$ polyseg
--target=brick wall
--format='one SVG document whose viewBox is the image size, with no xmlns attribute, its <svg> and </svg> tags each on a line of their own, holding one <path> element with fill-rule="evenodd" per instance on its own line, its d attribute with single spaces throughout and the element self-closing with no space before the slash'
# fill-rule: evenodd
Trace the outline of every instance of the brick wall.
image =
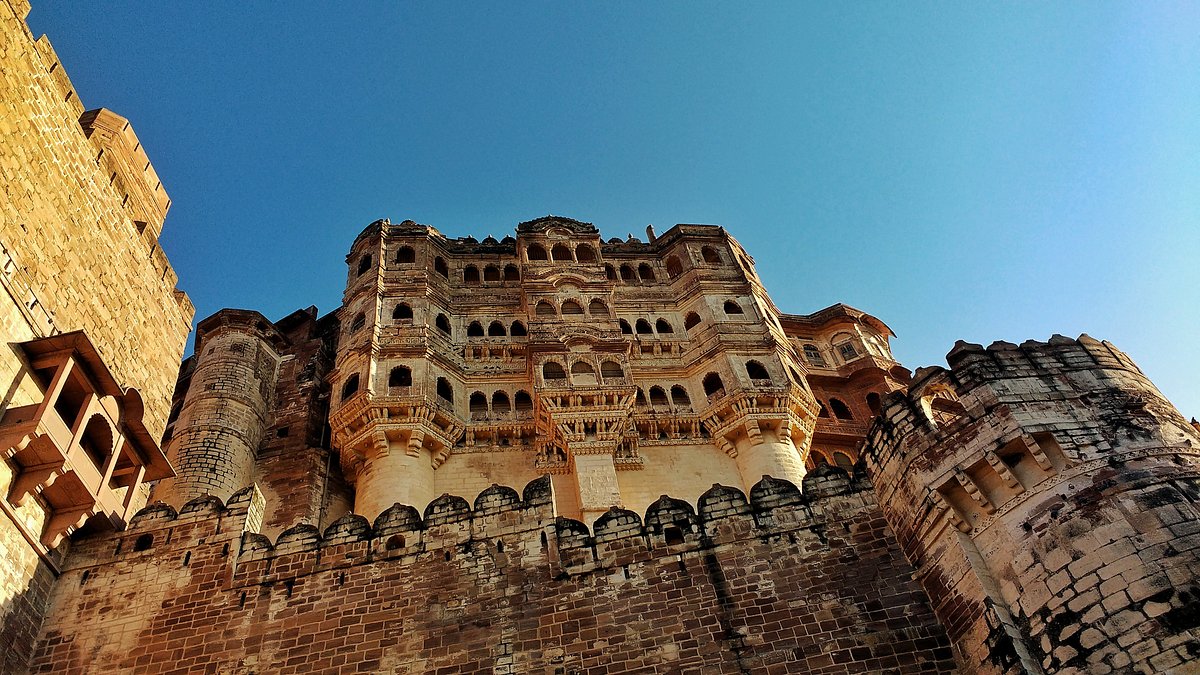
<svg viewBox="0 0 1200 675">
<path fill-rule="evenodd" d="M 420 514 L 410 507 L 394 506 L 373 523 L 349 515 L 322 532 L 302 524 L 271 540 L 254 533 L 262 506 L 256 490 L 242 491 L 226 505 L 199 499 L 176 513 L 167 506 L 150 507 L 123 533 L 80 541 L 55 592 L 53 611 L 39 640 L 34 671 L 117 670 L 164 673 L 203 668 L 224 672 L 700 672 L 953 672 L 948 640 L 897 547 L 865 481 L 826 467 L 805 479 L 805 495 L 785 481 L 763 480 L 746 496 L 735 488 L 715 487 L 701 498 L 698 511 L 686 503 L 662 497 L 642 517 L 616 508 L 597 521 L 593 532 L 577 521 L 555 518 L 550 480 L 533 481 L 520 496 L 509 488 L 491 487 L 470 504 L 458 497 L 442 497 Z"/>
</svg>

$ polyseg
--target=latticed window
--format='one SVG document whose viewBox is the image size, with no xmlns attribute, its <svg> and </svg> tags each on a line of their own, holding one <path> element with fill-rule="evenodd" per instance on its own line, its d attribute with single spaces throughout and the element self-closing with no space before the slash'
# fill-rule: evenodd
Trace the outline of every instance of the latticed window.
<svg viewBox="0 0 1200 675">
<path fill-rule="evenodd" d="M 848 361 L 858 357 L 858 353 L 853 342 L 847 342 L 838 346 L 839 354 L 843 360 Z"/>
</svg>

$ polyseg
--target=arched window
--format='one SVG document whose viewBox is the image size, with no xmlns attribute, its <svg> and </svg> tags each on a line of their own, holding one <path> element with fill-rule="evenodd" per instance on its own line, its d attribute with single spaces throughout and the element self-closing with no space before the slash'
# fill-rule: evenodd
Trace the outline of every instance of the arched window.
<svg viewBox="0 0 1200 675">
<path fill-rule="evenodd" d="M 412 384 L 412 379 L 411 368 L 404 366 L 397 366 L 391 370 L 388 381 L 389 387 L 410 387 Z"/>
<path fill-rule="evenodd" d="M 354 395 L 359 389 L 359 374 L 352 374 L 346 381 L 343 386 L 341 392 L 341 400 L 344 401 Z"/>
<path fill-rule="evenodd" d="M 595 371 L 593 367 L 590 363 L 580 360 L 582 361 L 576 361 L 572 366 L 571 371 L 572 375 L 595 375 Z"/>
<path fill-rule="evenodd" d="M 812 365 L 820 367 L 824 367 L 826 363 L 818 347 L 813 344 L 805 344 L 803 347 L 804 354 L 807 361 Z"/>
<path fill-rule="evenodd" d="M 547 260 L 547 256 L 545 248 L 539 244 L 534 243 L 529 245 L 527 248 L 527 259 L 531 261 L 542 261 Z"/>
<path fill-rule="evenodd" d="M 504 325 L 498 321 L 494 321 L 489 324 L 487 334 L 492 337 L 500 337 L 506 335 L 506 331 Z"/>
<path fill-rule="evenodd" d="M 601 299 L 592 299 L 589 304 L 588 310 L 590 315 L 597 316 L 607 316 L 610 314 L 608 306 Z"/>
<path fill-rule="evenodd" d="M 639 318 L 635 324 L 637 334 L 653 334 L 653 332 L 650 324 L 645 318 Z"/>
<path fill-rule="evenodd" d="M 359 260 L 357 271 L 357 276 L 360 276 L 366 272 L 371 267 L 373 260 L 371 254 L 366 254 Z"/>
<path fill-rule="evenodd" d="M 620 378 L 624 377 L 624 373 L 620 364 L 614 361 L 604 361 L 601 365 L 601 376 L 606 379 L 615 378 Z"/>
<path fill-rule="evenodd" d="M 562 303 L 561 308 L 561 312 L 563 316 L 572 315 L 580 315 L 584 314 L 583 308 L 578 302 L 571 300 L 567 300 Z"/>
<path fill-rule="evenodd" d="M 519 321 L 514 321 L 510 328 L 510 336 L 527 336 L 527 331 L 525 325 Z"/>
<path fill-rule="evenodd" d="M 751 380 L 771 380 L 770 375 L 766 368 L 760 362 L 753 360 L 746 362 L 746 371 Z"/>
<path fill-rule="evenodd" d="M 842 359 L 847 362 L 857 358 L 859 354 L 853 342 L 848 341 L 837 346 L 838 352 Z"/>
<path fill-rule="evenodd" d="M 386 549 L 389 551 L 398 550 L 404 548 L 406 544 L 404 536 L 400 534 L 395 534 L 388 538 L 386 545 Z"/>
<path fill-rule="evenodd" d="M 615 281 L 618 279 L 616 271 L 614 267 L 610 264 L 606 264 L 605 267 L 606 278 L 611 281 Z"/>
<path fill-rule="evenodd" d="M 103 415 L 93 414 L 85 427 L 84 434 L 80 440 L 80 444 L 97 469 L 103 473 L 114 448 L 114 437 L 112 429 Z"/>
<path fill-rule="evenodd" d="M 683 271 L 682 265 L 679 258 L 675 256 L 669 256 L 666 261 L 666 270 L 669 278 L 675 278 L 681 275 Z"/>
<path fill-rule="evenodd" d="M 622 265 L 620 268 L 620 276 L 623 281 L 636 281 L 636 275 L 632 266 L 628 265 Z"/>
<path fill-rule="evenodd" d="M 818 400 L 819 407 L 819 411 L 818 418 L 828 418 L 829 414 L 828 410 L 824 403 Z"/>
<path fill-rule="evenodd" d="M 632 328 L 627 320 L 623 319 L 619 319 L 619 323 L 620 329 L 622 334 L 633 334 Z"/>
<path fill-rule="evenodd" d="M 669 400 L 663 388 L 659 386 L 652 386 L 649 391 L 649 399 L 652 406 L 669 406 Z"/>
<path fill-rule="evenodd" d="M 702 257 L 705 263 L 719 265 L 722 261 L 720 256 L 716 249 L 710 246 L 704 246 L 701 251 Z"/>
<path fill-rule="evenodd" d="M 673 385 L 670 392 L 673 405 L 677 407 L 685 407 L 690 406 L 690 398 L 685 388 L 680 385 Z"/>
<path fill-rule="evenodd" d="M 486 265 L 483 275 L 484 281 L 500 281 L 501 277 L 500 269 L 495 265 Z"/>
<path fill-rule="evenodd" d="M 360 313 L 355 315 L 350 325 L 350 332 L 353 333 L 361 329 L 365 326 L 365 313 Z"/>
<path fill-rule="evenodd" d="M 582 262 L 594 262 L 596 259 L 596 255 L 593 248 L 586 244 L 581 243 L 576 248 L 575 252 L 577 261 Z"/>
<path fill-rule="evenodd" d="M 551 255 L 552 259 L 556 261 L 571 261 L 573 258 L 570 249 L 565 245 L 561 243 L 552 246 Z"/>
<path fill-rule="evenodd" d="M 464 270 L 463 275 L 464 283 L 471 285 L 478 285 L 480 282 L 480 273 L 478 268 L 473 265 L 468 265 Z"/>
<path fill-rule="evenodd" d="M 881 397 L 878 393 L 872 392 L 867 394 L 866 401 L 869 409 L 873 415 L 879 415 L 881 412 Z"/>
<path fill-rule="evenodd" d="M 448 266 L 446 262 L 442 257 L 439 256 L 434 259 L 434 270 L 442 276 L 448 278 Z"/>
<path fill-rule="evenodd" d="M 641 387 L 637 387 L 635 395 L 635 405 L 640 407 L 641 406 L 646 406 L 647 404 L 645 393 Z"/>
<path fill-rule="evenodd" d="M 398 249 L 396 257 L 396 263 L 403 264 L 410 264 L 415 262 L 415 252 L 413 248 L 409 246 L 403 246 Z"/>
<path fill-rule="evenodd" d="M 697 325 L 701 324 L 701 317 L 695 312 L 689 312 L 685 317 L 684 325 L 686 330 L 689 330 Z"/>
<path fill-rule="evenodd" d="M 815 467 L 830 463 L 826 457 L 823 453 L 818 452 L 814 450 L 810 454 L 810 460 Z"/>
<path fill-rule="evenodd" d="M 668 321 L 662 318 L 656 319 L 655 326 L 656 332 L 660 334 L 669 334 L 673 333 L 673 328 Z"/>
<path fill-rule="evenodd" d="M 504 281 L 520 281 L 520 274 L 516 265 L 510 264 L 504 268 Z"/>
<path fill-rule="evenodd" d="M 413 309 L 407 304 L 402 302 L 397 304 L 394 308 L 392 314 L 393 320 L 400 321 L 411 321 L 413 318 Z"/>
<path fill-rule="evenodd" d="M 471 394 L 469 398 L 469 411 L 473 417 L 485 416 L 488 411 L 488 404 L 486 395 L 480 391 L 476 391 Z"/>
<path fill-rule="evenodd" d="M 647 263 L 641 263 L 638 268 L 638 276 L 643 281 L 656 281 L 656 276 L 651 266 Z"/>
<path fill-rule="evenodd" d="M 829 402 L 831 410 L 837 419 L 852 420 L 853 416 L 848 406 L 842 401 L 832 397 Z"/>
<path fill-rule="evenodd" d="M 723 308 L 726 315 L 740 315 L 744 314 L 742 307 L 735 300 L 729 300 L 725 302 Z"/>
<path fill-rule="evenodd" d="M 719 375 L 714 372 L 710 372 L 703 378 L 703 386 L 705 394 L 709 396 L 724 392 L 724 385 Z"/>
<path fill-rule="evenodd" d="M 514 397 L 515 409 L 519 412 L 531 411 L 533 407 L 531 396 L 528 392 L 521 390 L 516 392 Z"/>
<path fill-rule="evenodd" d="M 453 389 L 449 381 L 443 377 L 438 377 L 436 383 L 436 392 L 438 397 L 452 404 L 453 404 Z"/>
<path fill-rule="evenodd" d="M 474 321 L 469 324 L 467 331 L 467 337 L 480 337 L 484 336 L 484 330 L 481 323 L 478 321 Z"/>
<path fill-rule="evenodd" d="M 436 317 L 435 322 L 435 327 L 447 335 L 451 335 L 451 328 L 448 317 L 444 314 L 439 313 Z"/>
<path fill-rule="evenodd" d="M 566 373 L 562 365 L 553 361 L 548 361 L 543 366 L 542 374 L 544 380 L 560 380 L 566 378 Z"/>
<path fill-rule="evenodd" d="M 837 467 L 848 470 L 853 468 L 853 462 L 849 455 L 842 452 L 834 452 L 834 462 Z"/>
<path fill-rule="evenodd" d="M 541 300 L 536 304 L 535 311 L 535 316 L 547 316 L 551 317 L 556 316 L 556 312 L 554 306 L 549 302 L 545 300 Z"/>
<path fill-rule="evenodd" d="M 496 413 L 508 413 L 511 409 L 509 398 L 506 392 L 502 391 L 497 391 L 493 393 L 492 400 L 492 411 Z"/>
</svg>

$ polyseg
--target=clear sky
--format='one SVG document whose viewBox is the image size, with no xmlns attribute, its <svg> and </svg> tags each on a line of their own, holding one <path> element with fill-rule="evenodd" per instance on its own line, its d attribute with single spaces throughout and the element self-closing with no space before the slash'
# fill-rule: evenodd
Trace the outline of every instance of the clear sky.
<svg viewBox="0 0 1200 675">
<path fill-rule="evenodd" d="M 941 363 L 956 339 L 1015 342 L 1088 332 L 1128 351 L 1186 415 L 1200 415 L 1200 307 L 1200 3 L 1011 2 L 1005 3 L 453 3 L 36 2 L 30 21 L 35 34 L 48 33 L 86 107 L 108 107 L 130 118 L 174 202 L 161 241 L 202 318 L 223 307 L 254 308 L 275 319 L 314 303 L 325 313 L 338 305 L 345 278 L 344 256 L 354 236 L 374 218 L 413 219 L 452 235 L 505 236 L 521 221 L 552 212 L 595 223 L 606 238 L 687 222 L 724 224 L 751 252 L 769 292 L 783 311 L 803 314 L 840 301 L 882 317 L 898 334 L 893 351 L 909 368 Z"/>
</svg>

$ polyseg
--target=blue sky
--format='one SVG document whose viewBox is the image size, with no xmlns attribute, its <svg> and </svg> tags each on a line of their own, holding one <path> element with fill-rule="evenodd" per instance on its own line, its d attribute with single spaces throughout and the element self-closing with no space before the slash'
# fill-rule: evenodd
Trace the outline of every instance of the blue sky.
<svg viewBox="0 0 1200 675">
<path fill-rule="evenodd" d="M 314 303 L 325 313 L 338 305 L 345 276 L 343 257 L 354 236 L 374 218 L 415 219 L 451 235 L 504 236 L 520 221 L 553 212 L 596 223 L 606 238 L 687 222 L 724 224 L 754 256 L 761 276 L 782 311 L 805 314 L 840 300 L 879 316 L 895 330 L 894 352 L 909 368 L 941 363 L 956 339 L 1024 341 L 1086 332 L 1127 350 L 1186 415 L 1200 415 L 1200 364 L 1195 347 L 1200 323 L 1200 4 L 1146 3 L 572 3 L 41 3 L 29 17 L 35 34 L 48 33 L 87 107 L 109 107 L 131 119 L 174 203 L 161 241 L 202 318 L 225 306 L 254 308 L 275 319 Z"/>
</svg>

